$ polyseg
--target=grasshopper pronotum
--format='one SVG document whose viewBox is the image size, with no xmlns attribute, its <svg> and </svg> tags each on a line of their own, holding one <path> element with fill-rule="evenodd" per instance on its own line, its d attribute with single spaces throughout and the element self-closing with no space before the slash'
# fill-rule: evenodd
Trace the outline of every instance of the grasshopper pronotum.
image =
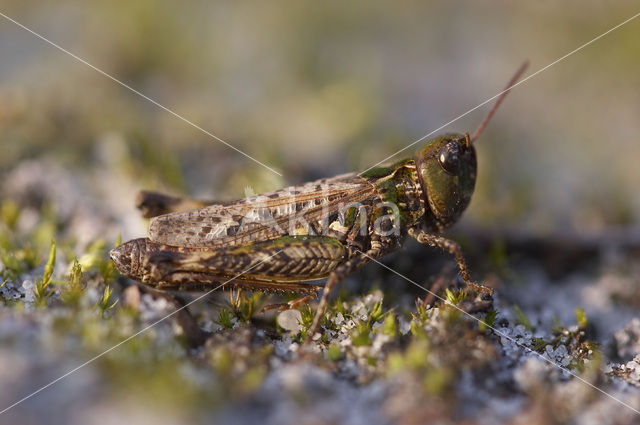
<svg viewBox="0 0 640 425">
<path fill-rule="evenodd" d="M 287 303 L 266 307 L 285 309 L 298 307 L 314 299 L 319 291 L 324 289 L 308 338 L 312 338 L 325 311 L 330 293 L 338 282 L 370 261 L 398 249 L 408 235 L 419 242 L 440 248 L 454 255 L 464 282 L 479 293 L 491 293 L 488 289 L 472 282 L 459 245 L 441 236 L 441 232 L 457 220 L 469 203 L 475 186 L 477 166 L 474 142 L 509 91 L 505 90 L 473 135 L 450 133 L 431 139 L 410 158 L 399 161 L 389 166 L 377 167 L 360 174 L 350 173 L 227 203 L 204 203 L 142 192 L 138 205 L 146 216 L 151 218 L 148 237 L 131 240 L 112 250 L 111 257 L 122 274 L 159 289 L 195 290 L 205 288 L 232 279 L 226 286 L 265 291 L 297 292 L 302 296 Z M 511 87 L 524 71 L 526 63 L 506 86 Z"/>
</svg>

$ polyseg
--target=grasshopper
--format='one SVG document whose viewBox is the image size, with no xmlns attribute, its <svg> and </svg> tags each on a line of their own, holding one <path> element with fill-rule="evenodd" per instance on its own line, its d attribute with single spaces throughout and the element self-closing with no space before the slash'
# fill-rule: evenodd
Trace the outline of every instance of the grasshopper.
<svg viewBox="0 0 640 425">
<path fill-rule="evenodd" d="M 473 144 L 509 91 L 505 90 L 473 135 L 450 133 L 429 140 L 413 156 L 390 165 L 372 168 L 361 174 L 351 173 L 323 179 L 274 192 L 223 203 L 184 200 L 147 192 L 139 194 L 138 206 L 150 220 L 148 237 L 131 240 L 112 250 L 110 255 L 121 274 L 160 289 L 198 290 L 222 283 L 231 288 L 298 293 L 300 297 L 287 303 L 270 305 L 264 308 L 290 309 L 306 304 L 324 290 L 306 341 L 312 339 L 326 310 L 331 290 L 346 276 L 373 260 L 400 248 L 408 235 L 421 243 L 440 248 L 454 256 L 464 282 L 482 298 L 491 297 L 491 290 L 472 281 L 459 244 L 440 235 L 444 229 L 456 222 L 470 202 L 476 181 L 477 161 Z M 525 70 L 526 62 L 508 84 L 509 89 Z"/>
</svg>

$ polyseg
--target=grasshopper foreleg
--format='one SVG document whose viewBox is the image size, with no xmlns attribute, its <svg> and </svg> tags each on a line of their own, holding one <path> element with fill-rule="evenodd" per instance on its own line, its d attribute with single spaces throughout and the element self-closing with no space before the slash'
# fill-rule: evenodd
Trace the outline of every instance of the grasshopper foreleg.
<svg viewBox="0 0 640 425">
<path fill-rule="evenodd" d="M 411 228 L 407 233 L 414 238 L 420 243 L 440 248 L 454 256 L 455 258 L 462 277 L 467 286 L 481 293 L 492 293 L 491 289 L 476 283 L 471 280 L 467 265 L 461 250 L 460 245 L 456 242 L 438 235 L 428 233 L 421 229 Z"/>
</svg>

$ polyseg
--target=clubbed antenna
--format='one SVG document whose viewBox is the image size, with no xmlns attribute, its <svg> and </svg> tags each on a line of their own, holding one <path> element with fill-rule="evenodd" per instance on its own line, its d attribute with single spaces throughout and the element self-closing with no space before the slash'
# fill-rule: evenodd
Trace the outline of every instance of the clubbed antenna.
<svg viewBox="0 0 640 425">
<path fill-rule="evenodd" d="M 520 67 L 508 83 L 505 88 L 500 94 L 496 102 L 492 108 L 473 134 L 471 140 L 472 144 L 482 132 L 485 128 L 502 102 L 513 87 L 520 78 L 530 63 L 526 60 Z"/>
</svg>

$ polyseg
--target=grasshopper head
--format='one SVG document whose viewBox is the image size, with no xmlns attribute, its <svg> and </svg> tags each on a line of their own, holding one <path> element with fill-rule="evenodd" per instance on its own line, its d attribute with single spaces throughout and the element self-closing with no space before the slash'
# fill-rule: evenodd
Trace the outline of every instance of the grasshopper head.
<svg viewBox="0 0 640 425">
<path fill-rule="evenodd" d="M 429 140 L 425 146 L 416 152 L 414 157 L 421 186 L 423 190 L 426 202 L 429 207 L 438 227 L 443 228 L 453 224 L 459 217 L 468 205 L 472 196 L 476 180 L 477 164 L 475 149 L 471 143 L 468 134 L 445 134 L 445 135 Z"/>
<path fill-rule="evenodd" d="M 136 279 L 140 277 L 141 267 L 141 253 L 144 252 L 146 241 L 143 237 L 138 239 L 135 239 L 122 244 L 110 251 L 110 256 L 120 273 L 125 276 Z"/>
</svg>

